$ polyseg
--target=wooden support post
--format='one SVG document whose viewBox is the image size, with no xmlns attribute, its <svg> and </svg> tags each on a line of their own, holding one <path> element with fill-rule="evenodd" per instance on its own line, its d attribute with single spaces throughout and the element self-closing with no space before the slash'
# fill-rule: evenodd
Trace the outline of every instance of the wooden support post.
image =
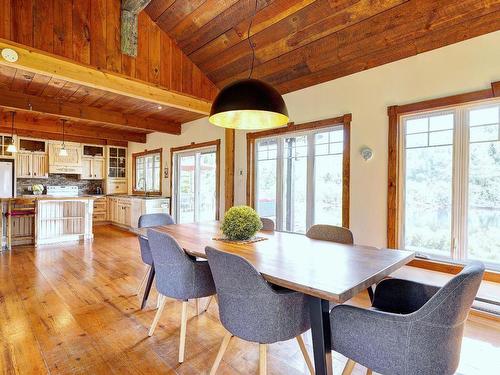
<svg viewBox="0 0 500 375">
<path fill-rule="evenodd" d="M 235 129 L 226 129 L 225 132 L 225 212 L 234 205 L 234 179 L 235 157 Z"/>
</svg>

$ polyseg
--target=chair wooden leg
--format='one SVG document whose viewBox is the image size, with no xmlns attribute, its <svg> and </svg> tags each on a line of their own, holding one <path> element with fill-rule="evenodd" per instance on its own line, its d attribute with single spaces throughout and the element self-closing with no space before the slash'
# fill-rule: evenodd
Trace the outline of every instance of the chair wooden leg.
<svg viewBox="0 0 500 375">
<path fill-rule="evenodd" d="M 372 375 L 372 370 L 371 369 L 367 369 L 366 374 L 367 375 Z"/>
<path fill-rule="evenodd" d="M 214 296 L 210 296 L 207 303 L 204 308 L 202 312 L 206 312 L 208 309 L 211 303 L 213 298 L 214 298 Z"/>
<path fill-rule="evenodd" d="M 195 311 L 196 315 L 199 315 L 199 298 L 196 298 L 195 301 Z"/>
<path fill-rule="evenodd" d="M 348 360 L 343 370 L 342 375 L 351 375 L 352 372 L 356 363 L 356 362 L 352 361 L 354 360 L 348 359 Z"/>
<path fill-rule="evenodd" d="M 223 339 L 215 360 L 211 369 L 210 374 L 211 375 L 215 375 L 220 365 L 220 363 L 226 351 L 232 337 L 233 337 L 231 333 L 227 332 Z"/>
<path fill-rule="evenodd" d="M 182 305 L 181 324 L 180 336 L 179 349 L 179 363 L 185 362 L 184 361 L 185 343 L 186 335 L 187 315 L 188 301 L 183 301 Z"/>
<path fill-rule="evenodd" d="M 266 375 L 267 373 L 267 344 L 259 344 L 259 375 Z"/>
<path fill-rule="evenodd" d="M 304 357 L 304 359 L 311 375 L 314 375 L 314 367 L 308 353 L 302 337 L 301 335 L 300 335 L 296 337 L 297 342 L 298 342 L 300 349 Z"/>
<path fill-rule="evenodd" d="M 166 297 L 162 295 L 160 295 L 161 300 L 160 305 L 157 311 L 149 331 L 148 335 L 151 336 L 153 335 L 160 318 L 163 312 L 166 302 Z"/>
<path fill-rule="evenodd" d="M 140 295 L 142 290 L 144 287 L 148 278 L 150 266 L 148 264 L 147 269 L 147 271 L 146 271 L 138 288 L 136 292 L 136 295 Z"/>
</svg>

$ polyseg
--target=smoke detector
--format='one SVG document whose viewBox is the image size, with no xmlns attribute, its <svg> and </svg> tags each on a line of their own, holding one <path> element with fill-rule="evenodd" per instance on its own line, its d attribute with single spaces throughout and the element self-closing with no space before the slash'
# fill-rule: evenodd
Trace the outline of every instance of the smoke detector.
<svg viewBox="0 0 500 375">
<path fill-rule="evenodd" d="M 17 62 L 19 57 L 17 52 L 14 50 L 10 48 L 5 48 L 1 50 L 1 55 L 4 60 L 11 63 Z"/>
</svg>

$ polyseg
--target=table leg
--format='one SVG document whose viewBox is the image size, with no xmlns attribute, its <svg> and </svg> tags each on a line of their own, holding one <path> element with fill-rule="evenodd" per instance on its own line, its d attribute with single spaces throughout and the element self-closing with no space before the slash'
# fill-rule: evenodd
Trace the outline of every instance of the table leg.
<svg viewBox="0 0 500 375">
<path fill-rule="evenodd" d="M 332 375 L 333 373 L 332 367 L 331 346 L 331 333 L 329 315 L 329 301 L 317 297 L 309 296 L 309 308 L 311 325 L 313 348 L 314 355 L 315 373 L 317 375 Z"/>
<path fill-rule="evenodd" d="M 144 309 L 151 289 L 155 274 L 155 270 L 154 265 L 151 265 L 144 293 L 141 305 L 141 310 Z"/>
</svg>

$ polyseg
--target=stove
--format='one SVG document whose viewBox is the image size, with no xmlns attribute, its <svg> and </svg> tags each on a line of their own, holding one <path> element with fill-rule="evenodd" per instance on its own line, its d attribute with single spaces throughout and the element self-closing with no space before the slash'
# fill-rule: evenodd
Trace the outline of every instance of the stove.
<svg viewBox="0 0 500 375">
<path fill-rule="evenodd" d="M 77 197 L 78 195 L 78 187 L 69 185 L 65 186 L 49 186 L 51 185 L 47 186 L 47 195 L 51 196 L 60 197 Z"/>
</svg>

